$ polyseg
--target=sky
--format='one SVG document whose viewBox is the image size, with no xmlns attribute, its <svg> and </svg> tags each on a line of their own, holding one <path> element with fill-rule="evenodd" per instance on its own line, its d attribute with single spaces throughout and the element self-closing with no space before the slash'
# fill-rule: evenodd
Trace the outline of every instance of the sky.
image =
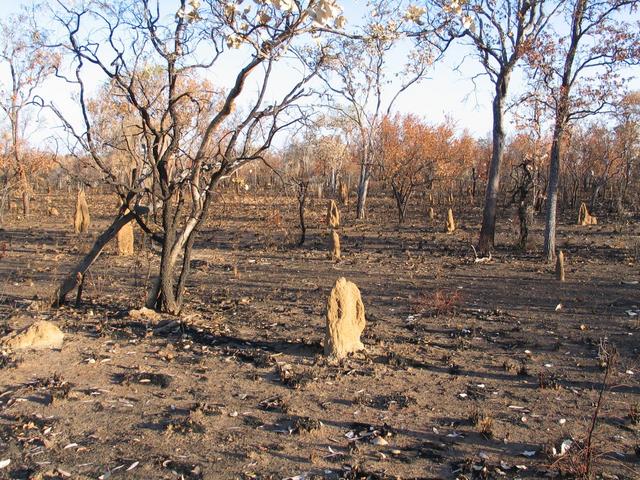
<svg viewBox="0 0 640 480">
<path fill-rule="evenodd" d="M 444 60 L 434 66 L 427 79 L 413 86 L 401 95 L 395 105 L 395 112 L 414 113 L 433 123 L 438 123 L 449 119 L 453 120 L 460 130 L 465 129 L 477 137 L 486 137 L 490 135 L 492 119 L 491 114 L 492 86 L 486 77 L 480 78 L 473 82 L 472 77 L 481 71 L 477 61 L 463 45 L 454 45 L 447 53 Z M 70 99 L 72 94 L 64 83 L 59 81 L 50 81 L 39 92 L 43 98 L 55 100 L 62 108 L 72 112 L 75 107 Z M 362 16 L 366 2 L 362 0 L 338 0 L 350 24 L 357 23 Z M 212 73 L 211 80 L 217 85 L 229 85 L 234 77 L 223 72 L 233 72 L 233 68 L 221 68 Z M 42 128 L 47 121 L 41 115 L 35 117 L 41 121 L 30 132 L 31 142 L 38 143 L 44 141 L 47 129 Z M 0 0 L 0 18 L 5 17 L 27 1 L 22 0 Z M 402 65 L 406 62 L 407 51 L 399 47 L 394 52 L 390 65 Z M 284 66 L 282 71 L 276 74 L 274 83 L 284 85 L 290 74 Z M 517 92 L 521 81 L 517 74 L 512 81 L 511 92 Z M 96 74 L 95 87 L 100 84 L 101 79 Z M 513 126 L 507 124 L 507 130 L 513 132 Z M 172 0 L 160 0 L 167 5 Z M 3 74 L 0 69 L 0 81 Z M 72 115 L 78 115 L 76 110 Z"/>
</svg>

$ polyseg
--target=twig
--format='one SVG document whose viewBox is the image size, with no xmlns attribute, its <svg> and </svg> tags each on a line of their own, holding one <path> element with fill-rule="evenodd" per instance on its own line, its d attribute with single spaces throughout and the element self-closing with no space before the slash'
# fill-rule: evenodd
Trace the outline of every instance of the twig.
<svg viewBox="0 0 640 480">
<path fill-rule="evenodd" d="M 476 249 L 472 243 L 471 248 L 473 249 L 474 257 L 474 263 L 488 263 L 492 260 L 492 256 L 490 251 L 488 257 L 478 257 Z"/>
<path fill-rule="evenodd" d="M 590 478 L 593 457 L 592 446 L 592 441 L 595 430 L 606 390 L 608 386 L 608 381 L 610 373 L 616 360 L 616 351 L 614 347 L 610 352 L 606 347 L 606 344 L 602 343 L 601 344 L 602 351 L 606 361 L 606 367 L 601 387 L 599 393 L 592 419 L 587 436 L 586 443 L 586 457 L 585 462 L 586 464 L 585 477 Z"/>
</svg>

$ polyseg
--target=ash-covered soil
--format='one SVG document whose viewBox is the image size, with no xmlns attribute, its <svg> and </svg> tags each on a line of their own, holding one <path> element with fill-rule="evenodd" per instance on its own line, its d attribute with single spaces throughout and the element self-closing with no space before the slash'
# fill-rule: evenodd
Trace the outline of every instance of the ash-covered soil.
<svg viewBox="0 0 640 480">
<path fill-rule="evenodd" d="M 638 218 L 616 219 L 599 213 L 600 226 L 576 227 L 574 212 L 565 211 L 558 244 L 565 252 L 567 281 L 561 284 L 539 254 L 543 219 L 538 217 L 528 252 L 516 251 L 516 219 L 508 209 L 500 213 L 497 249 L 490 263 L 475 263 L 471 247 L 479 231 L 480 207 L 454 206 L 458 228 L 453 234 L 443 233 L 447 205 L 436 206 L 437 220 L 428 222 L 425 205 L 419 200 L 404 225 L 397 225 L 391 198 L 371 198 L 369 220 L 358 224 L 351 209 L 341 209 L 342 261 L 330 261 L 325 200 L 309 203 L 307 243 L 297 248 L 296 206 L 286 198 L 244 196 L 222 200 L 195 245 L 185 310 L 180 317 L 132 318 L 128 310 L 139 308 L 158 259 L 136 229 L 136 255 L 121 258 L 111 244 L 87 274 L 81 305 L 52 309 L 47 302 L 57 283 L 109 222 L 113 198 L 87 194 L 93 222 L 88 235 L 75 235 L 72 227 L 73 195 L 49 195 L 61 217 L 47 217 L 45 196 L 31 218 L 8 217 L 0 232 L 0 335 L 42 319 L 53 321 L 66 333 L 62 350 L 2 353 L 0 361 L 0 478 L 31 479 L 77 478 L 204 479 L 396 479 L 575 478 L 589 461 L 597 478 L 640 479 L 640 371 L 638 351 L 640 308 Z M 331 287 L 341 275 L 357 284 L 362 293 L 368 323 L 362 338 L 367 350 L 336 365 L 323 357 L 324 310 Z M 587 441 L 595 411 L 598 415 L 588 451 Z"/>
</svg>

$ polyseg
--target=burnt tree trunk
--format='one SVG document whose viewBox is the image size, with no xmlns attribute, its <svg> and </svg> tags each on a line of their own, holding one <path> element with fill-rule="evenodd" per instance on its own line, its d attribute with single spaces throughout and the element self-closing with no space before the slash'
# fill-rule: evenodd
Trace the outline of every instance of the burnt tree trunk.
<svg viewBox="0 0 640 480">
<path fill-rule="evenodd" d="M 357 191 L 357 200 L 356 215 L 357 219 L 362 220 L 365 218 L 365 213 L 366 203 L 368 192 L 369 181 L 370 177 L 369 167 L 365 162 L 361 167 Z"/>
<path fill-rule="evenodd" d="M 298 246 L 302 246 L 306 239 L 305 211 L 309 182 L 307 181 L 299 181 L 297 187 L 298 185 L 298 203 L 299 223 L 301 231 L 300 238 L 298 242 Z"/>
<path fill-rule="evenodd" d="M 398 223 L 403 224 L 406 218 L 406 210 L 409 198 L 409 194 L 402 191 L 402 189 L 392 185 L 392 190 L 396 204 L 398 216 Z"/>
</svg>

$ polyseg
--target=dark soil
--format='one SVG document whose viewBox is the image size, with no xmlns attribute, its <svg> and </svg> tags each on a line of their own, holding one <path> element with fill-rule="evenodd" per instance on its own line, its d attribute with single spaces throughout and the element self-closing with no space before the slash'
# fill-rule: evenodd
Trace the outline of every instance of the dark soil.
<svg viewBox="0 0 640 480">
<path fill-rule="evenodd" d="M 307 242 L 297 249 L 296 206 L 286 199 L 248 196 L 224 200 L 195 245 L 185 311 L 180 318 L 163 315 L 161 323 L 132 320 L 127 311 L 140 307 L 157 259 L 137 229 L 135 257 L 118 257 L 115 245 L 109 245 L 86 278 L 81 305 L 51 310 L 47 300 L 61 279 L 111 219 L 112 198 L 88 194 L 93 222 L 89 235 L 72 234 L 72 195 L 49 196 L 63 217 L 47 217 L 45 203 L 29 220 L 10 215 L 0 234 L 0 335 L 41 319 L 50 319 L 66 333 L 63 350 L 0 354 L 0 461 L 11 460 L 0 472 L 0 478 L 280 479 L 287 478 L 401 479 L 575 478 L 585 465 L 584 446 L 608 361 L 611 369 L 593 439 L 593 470 L 599 478 L 640 479 L 640 371 L 638 352 L 640 297 L 638 219 L 616 220 L 596 211 L 601 225 L 590 227 L 573 226 L 574 212 L 566 212 L 558 243 L 565 252 L 567 282 L 561 284 L 540 257 L 542 218 L 534 229 L 530 252 L 517 251 L 516 217 L 508 210 L 501 212 L 496 250 L 490 263 L 475 263 L 471 245 L 477 238 L 480 207 L 455 207 L 458 231 L 444 234 L 445 205 L 436 206 L 437 221 L 428 223 L 425 205 L 418 203 L 403 226 L 396 225 L 392 199 L 372 198 L 368 222 L 356 223 L 352 209 L 342 209 L 342 262 L 332 263 L 324 220 L 326 203 L 314 200 L 309 208 Z M 341 275 L 357 284 L 362 293 L 368 323 L 362 338 L 367 350 L 333 366 L 323 358 L 324 306 L 333 283 Z M 553 456 L 567 438 L 574 443 L 564 456 Z"/>
</svg>

